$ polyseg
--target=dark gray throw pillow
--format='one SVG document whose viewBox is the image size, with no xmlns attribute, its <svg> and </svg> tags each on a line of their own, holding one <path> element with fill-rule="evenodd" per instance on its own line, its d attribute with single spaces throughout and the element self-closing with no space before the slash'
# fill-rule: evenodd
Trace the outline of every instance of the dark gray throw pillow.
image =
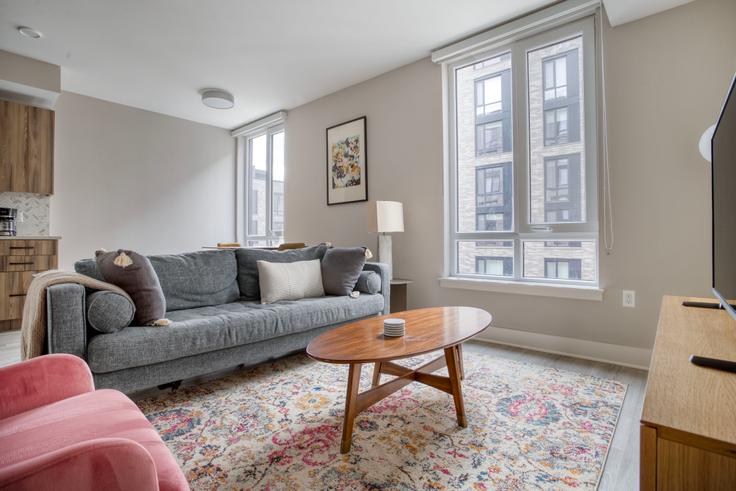
<svg viewBox="0 0 736 491">
<path fill-rule="evenodd" d="M 362 271 L 361 272 L 355 286 L 355 290 L 362 293 L 373 294 L 380 292 L 381 288 L 381 278 L 375 271 Z"/>
<path fill-rule="evenodd" d="M 105 251 L 99 250 L 95 255 L 98 270 L 105 281 L 121 288 L 131 297 L 135 305 L 135 313 L 134 320 L 137 325 L 167 325 L 171 322 L 165 319 L 166 307 L 165 298 L 156 273 L 147 257 L 130 250 Z"/>
<path fill-rule="evenodd" d="M 350 295 L 355 287 L 366 260 L 366 249 L 363 247 L 353 247 L 349 248 L 332 248 L 327 250 L 324 255 L 321 266 L 322 270 L 322 278 L 325 294 L 330 295 Z"/>
<path fill-rule="evenodd" d="M 240 289 L 241 296 L 245 299 L 250 300 L 256 300 L 260 298 L 259 276 L 257 262 L 259 260 L 268 262 L 287 263 L 299 261 L 307 261 L 316 259 L 321 260 L 328 248 L 324 243 L 320 245 L 291 250 L 281 251 L 258 249 L 250 249 L 246 248 L 238 249 L 235 251 L 237 261 L 238 273 L 237 279 Z"/>
<path fill-rule="evenodd" d="M 116 332 L 130 325 L 134 317 L 135 311 L 135 307 L 131 300 L 124 296 L 118 293 L 110 291 L 97 291 L 87 296 L 87 319 L 90 326 L 101 333 L 111 333 Z"/>
</svg>

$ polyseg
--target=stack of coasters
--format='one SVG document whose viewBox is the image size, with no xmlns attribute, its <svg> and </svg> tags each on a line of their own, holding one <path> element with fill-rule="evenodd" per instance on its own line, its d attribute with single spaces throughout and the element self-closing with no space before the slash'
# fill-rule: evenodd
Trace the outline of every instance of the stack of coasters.
<svg viewBox="0 0 736 491">
<path fill-rule="evenodd" d="M 384 336 L 391 337 L 399 337 L 404 336 L 405 332 L 405 320 L 398 318 L 388 318 L 384 320 Z"/>
</svg>

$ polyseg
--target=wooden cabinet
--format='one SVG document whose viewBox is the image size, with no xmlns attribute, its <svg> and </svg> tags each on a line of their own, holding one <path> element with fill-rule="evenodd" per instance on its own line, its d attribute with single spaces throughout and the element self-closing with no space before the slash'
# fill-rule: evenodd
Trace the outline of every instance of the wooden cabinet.
<svg viewBox="0 0 736 491">
<path fill-rule="evenodd" d="M 688 361 L 691 354 L 717 358 L 736 360 L 736 322 L 725 311 L 681 306 L 683 300 L 714 301 L 706 299 L 688 299 L 668 296 L 663 299 L 642 412 L 640 434 L 640 489 L 645 490 L 736 490 L 736 374 L 693 365 Z"/>
<path fill-rule="evenodd" d="M 14 239 L 1 239 L 0 244 L 0 331 L 20 328 L 23 307 L 26 293 L 35 273 L 58 268 L 57 239 L 30 240 Z"/>
<path fill-rule="evenodd" d="M 0 191 L 24 192 L 49 195 L 53 193 L 54 111 L 7 101 L 0 100 Z"/>
</svg>

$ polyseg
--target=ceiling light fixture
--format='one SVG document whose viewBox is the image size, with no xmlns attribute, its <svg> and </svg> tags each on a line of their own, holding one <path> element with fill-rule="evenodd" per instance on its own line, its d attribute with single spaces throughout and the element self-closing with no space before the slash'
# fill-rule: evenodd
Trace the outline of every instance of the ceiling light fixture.
<svg viewBox="0 0 736 491">
<path fill-rule="evenodd" d="M 229 109 L 234 107 L 234 96 L 230 93 L 224 90 L 218 89 L 206 89 L 201 92 L 201 97 L 203 104 L 210 108 L 221 109 Z"/>
<path fill-rule="evenodd" d="M 16 28 L 20 34 L 26 37 L 33 39 L 38 39 L 44 36 L 40 31 L 27 26 L 20 26 Z"/>
</svg>

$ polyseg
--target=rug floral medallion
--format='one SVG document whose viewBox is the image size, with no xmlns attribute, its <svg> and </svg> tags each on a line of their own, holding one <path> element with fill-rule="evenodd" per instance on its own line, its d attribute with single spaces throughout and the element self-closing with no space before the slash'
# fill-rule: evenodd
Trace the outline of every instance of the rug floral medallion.
<svg viewBox="0 0 736 491">
<path fill-rule="evenodd" d="M 241 371 L 227 377 L 137 402 L 176 457 L 193 489 L 321 490 L 330 489 L 365 490 L 470 490 L 596 489 L 627 389 L 625 383 L 466 352 L 463 388 L 468 428 L 457 426 L 452 396 L 418 383 L 411 384 L 358 415 L 350 454 L 339 454 L 348 366 L 325 364 L 297 355 Z M 369 389 L 372 366 L 364 365 L 360 390 Z M 401 361 L 406 366 L 418 365 L 428 356 Z"/>
</svg>

